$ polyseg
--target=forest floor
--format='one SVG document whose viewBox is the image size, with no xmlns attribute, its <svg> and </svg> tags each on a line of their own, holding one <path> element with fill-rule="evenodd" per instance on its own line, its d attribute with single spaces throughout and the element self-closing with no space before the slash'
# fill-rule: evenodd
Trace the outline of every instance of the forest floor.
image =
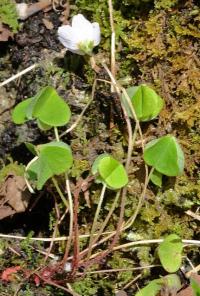
<svg viewBox="0 0 200 296">
<path fill-rule="evenodd" d="M 194 0 L 142 1 L 113 1 L 113 12 L 109 8 L 107 0 L 79 0 L 63 5 L 54 1 L 52 5 L 20 22 L 17 32 L 6 41 L 0 41 L 0 238 L 0 271 L 1 275 L 0 296 L 17 295 L 21 296 L 74 295 L 88 296 L 109 295 L 118 296 L 133 295 L 151 281 L 168 274 L 161 265 L 157 253 L 158 242 L 150 243 L 150 240 L 162 239 L 167 235 L 173 233 L 185 240 L 192 240 L 199 243 L 184 247 L 181 269 L 176 272 L 181 282 L 181 291 L 172 291 L 168 287 L 154 295 L 168 296 L 172 295 L 187 296 L 193 295 L 190 289 L 188 272 L 199 266 L 200 215 L 199 211 L 200 199 L 200 55 L 199 47 L 200 33 L 200 3 Z M 33 156 L 23 143 L 29 142 L 35 145 L 47 143 L 54 138 L 52 130 L 42 131 L 33 120 L 20 125 L 13 124 L 12 117 L 13 108 L 20 102 L 37 94 L 43 87 L 52 86 L 71 108 L 72 116 L 67 127 L 58 128 L 60 135 L 75 122 L 83 110 L 87 108 L 76 127 L 62 137 L 62 141 L 71 146 L 74 162 L 69 174 L 70 185 L 73 198 L 78 194 L 79 204 L 78 212 L 79 242 L 79 252 L 86 249 L 89 242 L 88 238 L 101 192 L 102 185 L 94 182 L 94 176 L 91 176 L 91 167 L 96 157 L 103 153 L 108 153 L 122 163 L 126 163 L 129 138 L 126 119 L 123 113 L 117 93 L 111 89 L 110 78 L 104 64 L 110 69 L 111 16 L 114 20 L 115 40 L 114 68 L 112 72 L 119 84 L 125 88 L 142 84 L 150 86 L 165 102 L 164 107 L 158 117 L 150 121 L 140 123 L 142 134 L 136 133 L 135 145 L 127 172 L 129 180 L 127 188 L 123 221 L 127 222 L 135 215 L 133 223 L 117 237 L 115 242 L 110 238 L 95 247 L 92 253 L 96 259 L 92 259 L 91 255 L 76 259 L 80 260 L 73 272 L 64 272 L 58 263 L 62 260 L 66 245 L 66 237 L 69 233 L 69 215 L 58 193 L 49 180 L 41 190 L 22 197 L 19 193 L 24 185 L 24 169 Z M 142 145 L 167 134 L 175 136 L 185 155 L 185 165 L 183 174 L 176 177 L 163 177 L 162 187 L 159 187 L 150 182 L 144 192 L 146 177 Z M 94 49 L 96 68 L 92 69 L 89 59 L 64 51 L 57 37 L 58 27 L 71 20 L 72 16 L 81 13 L 91 21 L 99 23 L 101 28 L 101 44 Z M 116 195 L 115 191 L 107 189 L 96 228 L 100 229 L 112 206 Z M 120 197 L 101 238 L 105 238 L 117 229 L 121 210 Z M 1 85 L 4 81 L 32 65 L 37 65 L 33 69 L 8 83 Z M 71 247 L 68 262 L 74 263 L 76 247 Z M 58 181 L 65 194 L 65 178 L 61 176 Z M 98 259 L 98 255 L 109 249 L 113 241 L 112 251 Z M 126 244 L 137 241 L 146 241 L 142 245 Z M 143 193 L 145 194 L 137 214 L 137 207 Z M 11 200 L 14 196 L 19 198 L 13 204 Z M 132 129 L 136 123 L 131 119 Z M 77 246 L 74 240 L 72 246 Z"/>
</svg>

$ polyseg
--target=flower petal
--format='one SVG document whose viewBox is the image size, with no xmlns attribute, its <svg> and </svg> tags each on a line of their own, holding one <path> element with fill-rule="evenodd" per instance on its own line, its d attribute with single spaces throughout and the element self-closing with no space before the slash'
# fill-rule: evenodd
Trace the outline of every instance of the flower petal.
<svg viewBox="0 0 200 296">
<path fill-rule="evenodd" d="M 78 44 L 77 46 L 78 41 L 76 39 L 74 34 L 73 33 L 72 27 L 68 25 L 65 25 L 58 28 L 58 38 L 61 43 L 69 50 L 76 53 L 77 51 L 77 54 L 79 50 L 78 48 Z"/>
<path fill-rule="evenodd" d="M 59 27 L 58 32 L 58 38 L 61 43 L 70 51 L 74 53 L 81 54 L 79 55 L 89 54 L 93 47 L 98 45 L 100 42 L 100 28 L 98 23 L 92 23 L 87 20 L 82 14 L 79 14 L 72 17 L 72 26 L 67 25 Z"/>
<path fill-rule="evenodd" d="M 74 34 L 79 42 L 80 43 L 86 41 L 93 41 L 93 27 L 91 23 L 81 14 L 77 14 L 79 15 L 75 15 L 72 19 L 72 27 Z"/>
<path fill-rule="evenodd" d="M 93 36 L 94 46 L 97 46 L 100 42 L 101 37 L 99 36 L 101 35 L 100 32 L 100 28 L 98 23 L 97 22 L 93 22 L 95 23 L 92 23 L 93 31 Z"/>
<path fill-rule="evenodd" d="M 82 14 L 78 14 L 74 16 L 73 15 L 72 22 L 72 27 L 80 29 L 82 29 L 82 27 L 86 28 L 87 26 L 88 28 L 91 27 L 91 22 L 89 22 Z"/>
</svg>

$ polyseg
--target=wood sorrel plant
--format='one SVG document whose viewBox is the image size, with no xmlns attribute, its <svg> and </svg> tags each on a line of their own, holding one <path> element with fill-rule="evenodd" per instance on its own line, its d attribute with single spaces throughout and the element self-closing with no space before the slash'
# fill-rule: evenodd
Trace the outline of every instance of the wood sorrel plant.
<svg viewBox="0 0 200 296">
<path fill-rule="evenodd" d="M 146 85 L 141 85 L 123 90 L 123 95 L 119 85 L 118 92 L 120 96 L 122 108 L 127 116 L 127 126 L 129 126 L 129 144 L 128 155 L 125 168 L 122 164 L 107 153 L 98 156 L 92 167 L 92 173 L 95 177 L 96 183 L 102 183 L 103 186 L 90 232 L 90 237 L 87 248 L 79 253 L 76 252 L 76 260 L 72 260 L 72 263 L 77 265 L 72 270 L 77 270 L 79 266 L 87 267 L 104 257 L 113 250 L 114 245 L 122 231 L 128 229 L 134 222 L 143 203 L 146 190 L 149 180 L 158 186 L 162 187 L 162 175 L 171 176 L 176 176 L 182 173 L 184 166 L 184 155 L 175 137 L 171 135 L 167 135 L 152 141 L 145 146 L 143 150 L 144 163 L 152 168 L 145 180 L 144 188 L 141 194 L 136 211 L 128 221 L 123 221 L 124 208 L 126 195 L 126 187 L 129 181 L 128 174 L 128 165 L 131 157 L 136 136 L 140 127 L 138 122 L 148 121 L 152 120 L 158 116 L 164 104 L 163 100 L 152 89 Z M 26 143 L 27 148 L 34 154 L 34 157 L 29 163 L 26 168 L 26 177 L 28 180 L 28 185 L 30 189 L 35 188 L 40 191 L 49 179 L 51 179 L 64 204 L 69 210 L 70 216 L 69 229 L 69 237 L 66 248 L 63 263 L 65 267 L 68 259 L 68 254 L 71 249 L 71 243 L 74 233 L 73 224 L 77 223 L 78 208 L 74 210 L 73 199 L 70 190 L 68 175 L 70 176 L 70 171 L 73 161 L 72 152 L 70 146 L 60 140 L 58 131 L 58 127 L 64 126 L 69 122 L 71 114 L 70 108 L 67 104 L 57 93 L 54 88 L 47 86 L 40 91 L 33 97 L 25 100 L 17 105 L 12 113 L 13 121 L 17 124 L 22 124 L 29 120 L 36 120 L 39 128 L 45 131 L 49 130 L 53 128 L 56 140 L 45 144 L 35 146 L 30 143 Z M 105 241 L 114 236 L 113 241 L 107 251 L 103 252 L 95 259 L 91 259 L 93 249 L 97 243 L 100 244 L 99 239 L 107 225 L 112 214 L 119 200 L 121 194 L 120 215 L 123 223 L 118 225 L 117 230 L 103 240 Z M 105 194 L 107 190 L 113 190 L 117 192 L 112 206 L 102 226 L 98 230 L 97 223 L 104 199 Z M 68 195 L 68 202 L 59 187 L 55 177 L 65 173 L 66 179 L 66 187 Z M 132 126 L 136 128 L 132 135 Z M 78 244 L 76 231 L 76 238 L 73 240 Z M 131 123 L 133 118 L 136 122 L 136 124 Z M 86 255 L 86 259 L 78 262 Z M 74 249 L 78 250 L 78 246 L 74 246 Z"/>
</svg>

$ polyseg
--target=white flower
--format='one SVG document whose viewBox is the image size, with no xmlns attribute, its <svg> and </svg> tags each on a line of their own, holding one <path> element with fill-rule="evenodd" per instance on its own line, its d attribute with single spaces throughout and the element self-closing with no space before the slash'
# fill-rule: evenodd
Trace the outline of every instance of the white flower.
<svg viewBox="0 0 200 296">
<path fill-rule="evenodd" d="M 91 54 L 94 47 L 98 45 L 100 42 L 100 28 L 98 23 L 96 22 L 92 23 L 87 20 L 82 14 L 79 14 L 72 17 L 72 25 L 64 25 L 58 28 L 58 38 L 61 43 L 70 51 L 77 54 L 82 55 L 87 54 Z"/>
</svg>

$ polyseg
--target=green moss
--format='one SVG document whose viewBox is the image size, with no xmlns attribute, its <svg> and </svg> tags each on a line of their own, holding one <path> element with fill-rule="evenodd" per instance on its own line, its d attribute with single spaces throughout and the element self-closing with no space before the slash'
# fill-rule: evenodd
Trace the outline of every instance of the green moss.
<svg viewBox="0 0 200 296">
<path fill-rule="evenodd" d="M 93 280 L 90 276 L 86 276 L 85 278 L 80 281 L 76 281 L 72 286 L 73 287 L 74 291 L 81 295 L 90 296 L 92 296 L 96 294 L 98 290 L 98 285 Z"/>
<path fill-rule="evenodd" d="M 11 28 L 14 33 L 16 33 L 19 28 L 19 25 L 17 19 L 18 17 L 16 9 L 16 3 L 12 0 L 1 0 L 0 5 L 0 24 L 1 22 L 6 25 L 7 25 Z"/>
<path fill-rule="evenodd" d="M 27 257 L 28 261 L 32 262 L 32 264 L 34 260 L 35 262 L 34 250 L 31 248 L 30 247 L 31 242 L 30 238 L 32 237 L 34 233 L 32 231 L 27 235 L 26 239 L 21 241 L 20 244 L 21 249 L 24 251 Z"/>
<path fill-rule="evenodd" d="M 146 204 L 146 206 L 144 206 L 141 212 L 142 219 L 147 222 L 151 225 L 154 225 L 154 219 L 160 216 L 160 212 L 156 207 L 156 205 L 149 206 L 149 204 Z"/>
<path fill-rule="evenodd" d="M 127 283 L 132 279 L 133 275 L 133 271 L 129 271 L 128 268 L 132 268 L 133 267 L 133 263 L 131 259 L 124 258 L 124 257 L 123 253 L 117 252 L 116 251 L 113 255 L 111 260 L 108 260 L 108 265 L 113 269 L 127 269 L 127 271 L 120 272 L 116 272 L 115 274 L 117 282 L 117 286 L 119 287 Z"/>
<path fill-rule="evenodd" d="M 3 167 L 0 171 L 0 182 L 2 182 L 8 175 L 13 173 L 18 176 L 23 176 L 24 174 L 24 166 L 21 164 L 16 163 L 18 162 L 14 162 L 10 157 L 9 161 L 11 162 L 7 165 L 3 166 Z"/>
<path fill-rule="evenodd" d="M 177 3 L 178 5 L 179 0 L 155 0 L 155 8 L 159 9 L 163 9 L 163 8 L 165 9 L 170 8 L 176 5 Z"/>
<path fill-rule="evenodd" d="M 90 165 L 87 160 L 84 160 L 74 159 L 73 166 L 71 169 L 71 173 L 72 177 L 76 177 L 78 179 L 85 171 L 89 171 L 90 169 Z"/>
<path fill-rule="evenodd" d="M 151 247 L 147 246 L 144 246 L 137 248 L 137 256 L 140 262 L 140 266 L 147 266 L 152 264 L 154 259 L 154 258 L 151 254 Z M 148 276 L 150 273 L 150 269 L 145 269 L 142 271 L 144 276 Z"/>
</svg>

